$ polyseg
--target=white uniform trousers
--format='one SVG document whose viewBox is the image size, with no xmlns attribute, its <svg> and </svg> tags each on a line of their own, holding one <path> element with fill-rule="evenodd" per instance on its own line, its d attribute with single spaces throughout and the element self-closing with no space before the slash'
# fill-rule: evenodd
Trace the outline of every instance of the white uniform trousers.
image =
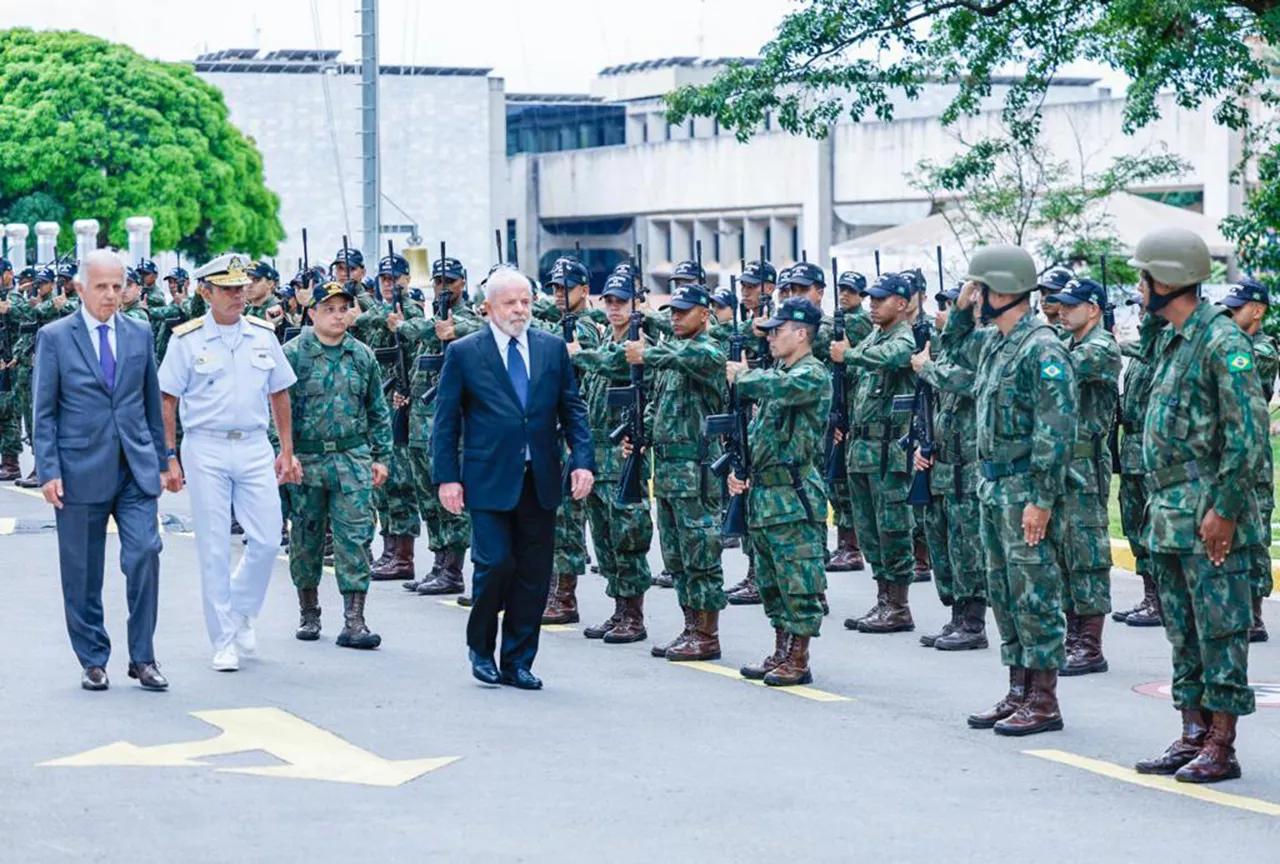
<svg viewBox="0 0 1280 864">
<path fill-rule="evenodd" d="M 275 454 L 265 432 L 245 432 L 241 438 L 229 438 L 227 433 L 186 430 L 182 444 L 182 464 L 190 496 L 202 586 L 204 616 L 210 640 L 216 651 L 233 641 L 239 616 L 251 621 L 259 615 L 280 545 L 282 516 L 274 468 Z M 230 523 L 233 506 L 246 538 L 244 553 L 235 570 L 231 572 Z"/>
</svg>

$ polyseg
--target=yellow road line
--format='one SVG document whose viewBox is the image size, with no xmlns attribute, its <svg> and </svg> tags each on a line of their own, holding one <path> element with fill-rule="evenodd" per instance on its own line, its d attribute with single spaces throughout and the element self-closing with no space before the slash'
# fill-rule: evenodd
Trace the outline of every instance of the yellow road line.
<svg viewBox="0 0 1280 864">
<path fill-rule="evenodd" d="M 6 485 L 1 487 L 18 494 L 26 495 L 44 501 L 44 497 L 42 493 L 33 489 L 28 489 L 11 485 Z"/>
<path fill-rule="evenodd" d="M 1126 540 L 1111 538 L 1110 541 L 1113 566 L 1134 572 L 1136 572 L 1136 560 Z M 1280 590 L 1280 561 L 1272 560 L 1271 564 L 1273 584 L 1273 591 Z"/>
<path fill-rule="evenodd" d="M 744 678 L 738 671 L 726 666 L 706 661 L 682 661 L 671 665 L 709 673 L 737 680 L 744 683 L 820 702 L 848 702 L 850 698 L 808 686 L 778 687 L 770 687 L 762 682 Z"/>
<path fill-rule="evenodd" d="M 544 624 L 540 626 L 543 632 L 577 632 L 577 628 L 568 625 Z M 438 599 L 437 602 L 442 605 L 469 612 L 470 607 L 465 607 L 458 603 L 456 598 L 449 598 L 447 599 Z M 501 619 L 503 613 L 499 612 L 499 618 Z"/>
<path fill-rule="evenodd" d="M 0 535 L 6 535 L 13 534 L 16 528 L 17 519 L 6 517 L 4 518 L 0 518 Z"/>
<path fill-rule="evenodd" d="M 1169 776 L 1141 775 L 1129 768 L 1059 750 L 1047 749 L 1022 751 L 1029 755 L 1088 771 L 1107 777 L 1136 785 L 1184 796 L 1215 804 L 1269 816 L 1280 816 L 1280 805 L 1267 801 L 1228 793 L 1204 786 L 1179 782 Z"/>
</svg>

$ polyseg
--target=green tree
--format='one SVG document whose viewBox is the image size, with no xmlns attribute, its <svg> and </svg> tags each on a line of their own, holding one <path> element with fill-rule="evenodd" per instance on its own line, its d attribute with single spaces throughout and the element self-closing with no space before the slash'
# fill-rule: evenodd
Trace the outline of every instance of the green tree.
<svg viewBox="0 0 1280 864">
<path fill-rule="evenodd" d="M 152 61 L 123 46 L 77 32 L 9 29 L 0 34 L 0 219 L 28 222 L 47 217 L 63 223 L 59 246 L 64 249 L 75 245 L 69 222 L 77 218 L 97 218 L 103 227 L 99 242 L 126 245 L 125 218 L 145 214 L 154 220 L 153 249 L 177 249 L 195 261 L 232 248 L 254 255 L 273 253 L 285 233 L 278 217 L 279 198 L 264 185 L 261 154 L 230 121 L 220 91 L 199 79 L 189 66 Z"/>
</svg>

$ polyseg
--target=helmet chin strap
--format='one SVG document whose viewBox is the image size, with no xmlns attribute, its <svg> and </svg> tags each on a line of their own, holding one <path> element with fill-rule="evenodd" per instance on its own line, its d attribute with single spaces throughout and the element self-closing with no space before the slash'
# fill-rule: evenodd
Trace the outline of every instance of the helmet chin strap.
<svg viewBox="0 0 1280 864">
<path fill-rule="evenodd" d="M 1030 292 L 1016 295 L 1013 301 L 1003 307 L 995 307 L 990 302 L 990 288 L 983 285 L 982 296 L 981 319 L 983 323 L 991 323 L 1018 305 L 1027 298 Z"/>
<path fill-rule="evenodd" d="M 1199 288 L 1196 283 L 1178 288 L 1167 294 L 1160 294 L 1155 291 L 1153 286 L 1149 287 L 1146 311 L 1153 314 L 1157 313 L 1175 299 Z"/>
</svg>

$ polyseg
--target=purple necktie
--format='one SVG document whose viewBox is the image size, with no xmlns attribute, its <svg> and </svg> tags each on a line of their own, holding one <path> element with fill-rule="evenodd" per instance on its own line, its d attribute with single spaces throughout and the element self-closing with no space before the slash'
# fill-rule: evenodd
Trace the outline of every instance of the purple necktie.
<svg viewBox="0 0 1280 864">
<path fill-rule="evenodd" d="M 109 325 L 102 324 L 97 327 L 99 334 L 99 359 L 101 372 L 108 391 L 113 391 L 115 381 L 116 361 L 111 349 L 108 337 Z"/>
</svg>

